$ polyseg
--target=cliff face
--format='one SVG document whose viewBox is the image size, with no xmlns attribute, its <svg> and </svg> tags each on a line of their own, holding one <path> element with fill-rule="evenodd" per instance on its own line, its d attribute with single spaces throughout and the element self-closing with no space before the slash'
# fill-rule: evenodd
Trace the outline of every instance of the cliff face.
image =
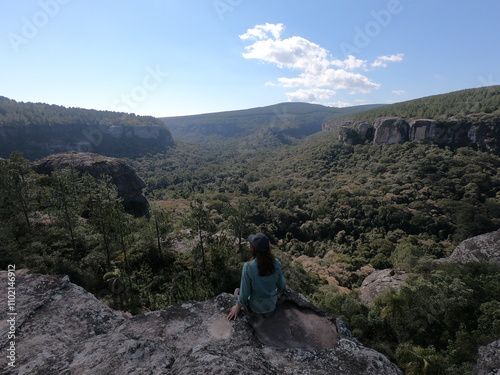
<svg viewBox="0 0 500 375">
<path fill-rule="evenodd" d="M 274 321 L 251 320 L 243 311 L 236 321 L 227 321 L 226 316 L 235 299 L 233 295 L 223 294 L 204 302 L 187 302 L 161 310 L 128 318 L 102 304 L 92 295 L 70 282 L 67 277 L 17 274 L 16 278 L 15 325 L 9 325 L 7 311 L 0 309 L 0 349 L 4 352 L 13 346 L 15 350 L 15 367 L 8 366 L 3 355 L 1 366 L 4 374 L 112 374 L 116 375 L 145 374 L 244 374 L 248 375 L 287 374 L 402 375 L 401 371 L 385 357 L 376 351 L 363 347 L 350 333 L 341 321 L 320 312 L 297 294 L 281 304 L 273 315 Z M 3 270 L 0 274 L 0 285 L 7 285 L 7 273 Z M 8 331 L 16 334 L 13 345 L 8 339 Z"/>
<path fill-rule="evenodd" d="M 338 126 L 339 132 L 339 140 L 345 144 L 363 144 L 372 142 L 376 144 L 396 144 L 427 139 L 440 144 L 454 146 L 471 146 L 486 150 L 491 152 L 500 153 L 500 124 L 496 125 L 457 123 L 451 121 L 445 122 L 438 122 L 431 119 L 418 119 L 408 122 L 398 118 L 382 118 L 376 120 L 373 125 L 365 122 L 354 123 L 350 122 L 343 123 Z M 330 130 L 335 128 L 335 126 L 324 126 L 323 130 Z"/>
<path fill-rule="evenodd" d="M 36 173 L 49 175 L 55 170 L 72 166 L 82 174 L 87 173 L 96 178 L 103 174 L 111 177 L 118 190 L 118 194 L 123 200 L 123 204 L 127 212 L 132 214 L 137 217 L 144 216 L 149 214 L 149 203 L 142 193 L 143 188 L 146 186 L 144 182 L 136 173 L 134 169 L 123 160 L 90 153 L 84 153 L 69 152 L 49 156 L 31 164 Z"/>
<path fill-rule="evenodd" d="M 161 124 L 155 125 L 136 126 L 132 125 L 105 125 L 99 124 L 82 126 L 76 125 L 30 126 L 0 126 L 0 157 L 8 157 L 12 151 L 21 152 L 27 158 L 32 160 L 52 154 L 70 151 L 87 152 L 93 152 L 109 156 L 128 157 L 163 151 L 174 144 L 171 134 L 167 127 Z"/>
</svg>

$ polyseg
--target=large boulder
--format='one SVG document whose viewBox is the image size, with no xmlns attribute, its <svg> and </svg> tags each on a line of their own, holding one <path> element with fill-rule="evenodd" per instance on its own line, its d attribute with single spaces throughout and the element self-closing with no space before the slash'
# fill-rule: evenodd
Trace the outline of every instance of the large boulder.
<svg viewBox="0 0 500 375">
<path fill-rule="evenodd" d="M 375 122 L 375 128 L 374 143 L 379 145 L 384 144 L 399 144 L 407 142 L 409 139 L 409 126 L 407 122 L 401 119 L 395 118 L 385 118 L 379 119 Z"/>
<path fill-rule="evenodd" d="M 500 229 L 496 231 L 476 236 L 465 240 L 458 245 L 449 257 L 437 260 L 440 262 L 459 263 L 465 263 L 475 261 L 500 262 Z"/>
<path fill-rule="evenodd" d="M 281 303 L 271 319 L 281 323 L 277 327 L 264 319 L 253 319 L 243 310 L 236 321 L 228 321 L 226 317 L 235 300 L 233 295 L 223 294 L 204 302 L 189 301 L 158 311 L 127 317 L 105 306 L 92 295 L 72 283 L 65 276 L 19 275 L 15 277 L 16 291 L 15 310 L 18 315 L 11 315 L 5 310 L 0 310 L 0 350 L 4 353 L 13 348 L 15 356 L 12 368 L 4 362 L 2 366 L 3 374 L 112 374 L 116 375 L 145 374 L 174 374 L 178 375 L 207 374 L 237 374 L 256 375 L 287 374 L 402 375 L 401 371 L 383 355 L 362 345 L 354 338 L 342 322 L 312 307 L 309 302 L 296 293 Z M 4 270 L 0 275 L 0 283 L 7 286 L 7 276 Z M 15 339 L 8 339 L 9 332 L 15 335 Z M 7 320 L 14 316 L 13 325 Z"/>
<path fill-rule="evenodd" d="M 477 371 L 476 375 L 500 375 L 500 339 L 485 346 L 479 348 L 478 355 L 478 359 L 476 367 Z"/>
<path fill-rule="evenodd" d="M 353 145 L 362 143 L 362 139 L 357 131 L 347 126 L 340 126 L 338 130 L 339 134 L 338 138 L 341 143 L 349 145 Z"/>
<path fill-rule="evenodd" d="M 364 305 L 373 305 L 374 300 L 379 296 L 387 292 L 390 288 L 398 290 L 400 286 L 408 276 L 407 272 L 391 269 L 387 269 L 383 270 L 378 270 L 373 272 L 363 280 L 360 290 L 359 298 Z"/>
<path fill-rule="evenodd" d="M 357 130 L 359 135 L 363 141 L 364 142 L 372 142 L 374 138 L 375 132 L 375 128 L 369 123 L 365 122 L 361 122 L 357 124 Z"/>
<path fill-rule="evenodd" d="M 114 158 L 91 153 L 68 152 L 64 153 L 51 155 L 45 158 L 32 163 L 32 167 L 37 173 L 49 175 L 55 170 L 72 166 L 82 174 L 87 173 L 98 179 L 101 175 L 106 175 L 110 176 L 118 191 L 118 195 L 123 199 L 123 205 L 127 211 L 137 217 L 144 216 L 149 214 L 149 203 L 142 193 L 143 188 L 146 186 L 143 180 L 139 177 L 134 169 L 122 159 Z"/>
</svg>

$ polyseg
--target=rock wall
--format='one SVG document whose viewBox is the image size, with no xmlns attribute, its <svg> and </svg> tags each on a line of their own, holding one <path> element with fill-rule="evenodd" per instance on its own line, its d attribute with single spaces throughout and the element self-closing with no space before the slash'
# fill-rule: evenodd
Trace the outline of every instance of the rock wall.
<svg viewBox="0 0 500 375">
<path fill-rule="evenodd" d="M 252 319 L 243 311 L 236 321 L 229 322 L 226 317 L 235 300 L 233 295 L 223 294 L 204 302 L 186 302 L 158 311 L 127 317 L 105 306 L 94 297 L 62 276 L 25 275 L 17 274 L 15 281 L 16 285 L 15 324 L 10 326 L 6 309 L 0 309 L 0 349 L 4 354 L 12 344 L 8 339 L 8 332 L 14 332 L 15 367 L 9 367 L 3 354 L 0 360 L 1 372 L 6 375 L 47 374 L 99 375 L 104 374 L 122 375 L 145 374 L 185 375 L 204 374 L 228 375 L 232 374 L 261 375 L 285 374 L 402 375 L 401 371 L 383 355 L 360 344 L 350 333 L 343 323 L 315 309 L 298 294 L 282 303 L 272 316 L 283 325 L 267 327 L 265 321 Z M 7 286 L 6 271 L 0 273 L 0 285 Z M 254 332 L 261 330 L 260 337 Z"/>
<path fill-rule="evenodd" d="M 52 155 L 32 163 L 32 167 L 37 173 L 49 175 L 55 170 L 72 166 L 81 173 L 88 173 L 96 178 L 103 174 L 111 177 L 118 190 L 118 194 L 123 200 L 123 204 L 127 212 L 132 214 L 137 217 L 149 215 L 149 203 L 142 193 L 146 185 L 144 181 L 139 177 L 134 169 L 123 160 L 90 153 L 67 152 L 59 154 Z"/>
<path fill-rule="evenodd" d="M 4 126 L 0 127 L 0 157 L 7 157 L 14 151 L 21 152 L 27 159 L 34 160 L 52 154 L 71 151 L 86 152 L 92 152 L 115 157 L 131 157 L 143 155 L 153 152 L 161 152 L 175 144 L 168 128 L 163 125 L 130 126 L 124 125 L 108 125 L 96 124 L 83 126 L 75 125 L 35 126 Z"/>
<path fill-rule="evenodd" d="M 486 150 L 491 152 L 500 153 L 500 125 L 490 125 L 455 123 L 451 121 L 447 122 L 438 122 L 431 119 L 416 119 L 409 122 L 398 118 L 382 118 L 377 120 L 372 124 L 365 122 L 344 122 L 338 126 L 339 132 L 339 141 L 349 145 L 370 143 L 381 144 L 397 144 L 425 139 L 432 141 L 439 144 L 454 146 L 471 146 Z M 324 131 L 331 128 L 323 126 Z"/>
</svg>

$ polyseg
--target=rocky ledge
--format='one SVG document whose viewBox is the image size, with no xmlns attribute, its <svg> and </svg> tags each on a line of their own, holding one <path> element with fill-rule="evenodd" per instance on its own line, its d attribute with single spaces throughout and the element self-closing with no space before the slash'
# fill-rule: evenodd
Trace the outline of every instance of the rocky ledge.
<svg viewBox="0 0 500 375">
<path fill-rule="evenodd" d="M 15 322 L 12 326 L 8 320 L 13 316 L 3 309 L 0 313 L 0 349 L 4 353 L 11 349 L 14 341 L 15 359 L 14 367 L 9 366 L 4 355 L 0 363 L 3 374 L 115 374 L 174 374 L 178 375 L 211 374 L 244 374 L 248 375 L 285 374 L 402 375 L 401 371 L 383 355 L 360 344 L 341 321 L 318 310 L 298 293 L 293 293 L 281 303 L 271 319 L 252 319 L 243 311 L 236 321 L 227 322 L 226 315 L 236 299 L 231 294 L 223 294 L 204 302 L 186 302 L 158 311 L 127 317 L 109 308 L 80 287 L 71 283 L 67 277 L 29 274 L 16 274 Z M 1 285 L 7 285 L 6 271 L 0 274 Z M 9 339 L 9 332 L 15 334 L 15 340 Z"/>
</svg>

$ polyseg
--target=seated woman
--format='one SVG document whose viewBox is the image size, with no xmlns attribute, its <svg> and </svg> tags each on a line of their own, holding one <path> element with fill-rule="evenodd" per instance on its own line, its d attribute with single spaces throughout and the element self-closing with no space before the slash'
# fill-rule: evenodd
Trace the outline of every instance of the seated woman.
<svg viewBox="0 0 500 375">
<path fill-rule="evenodd" d="M 234 292 L 239 295 L 237 303 L 232 307 L 227 318 L 229 320 L 236 318 L 242 307 L 247 307 L 252 313 L 267 315 L 271 313 L 275 310 L 278 297 L 278 292 L 282 292 L 287 289 L 286 282 L 282 270 L 281 263 L 271 254 L 269 238 L 264 234 L 258 233 L 248 237 L 252 259 L 243 265 L 240 288 Z"/>
</svg>

